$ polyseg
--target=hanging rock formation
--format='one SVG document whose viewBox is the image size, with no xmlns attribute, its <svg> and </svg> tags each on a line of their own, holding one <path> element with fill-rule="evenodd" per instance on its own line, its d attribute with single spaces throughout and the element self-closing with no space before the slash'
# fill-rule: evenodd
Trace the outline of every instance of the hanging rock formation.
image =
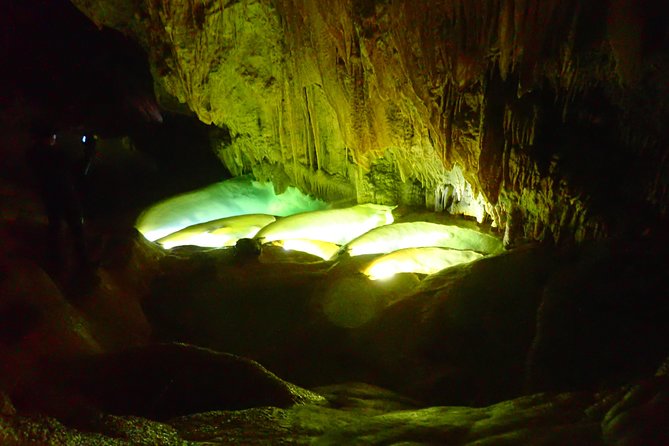
<svg viewBox="0 0 669 446">
<path fill-rule="evenodd" d="M 594 3 L 586 0 L 439 0 L 435 1 L 347 0 L 320 2 L 306 0 L 71 0 L 97 24 L 112 27 L 136 38 L 149 53 L 156 87 L 165 107 L 183 103 L 202 120 L 227 130 L 217 141 L 218 156 L 235 175 L 251 171 L 260 179 L 271 178 L 279 189 L 292 184 L 323 198 L 423 205 L 473 215 L 506 228 L 508 234 L 536 239 L 575 240 L 641 230 L 629 216 L 639 215 L 639 221 L 665 216 L 669 202 L 667 140 L 669 57 L 669 35 L 663 21 L 667 11 L 649 1 L 615 0 Z"/>
</svg>

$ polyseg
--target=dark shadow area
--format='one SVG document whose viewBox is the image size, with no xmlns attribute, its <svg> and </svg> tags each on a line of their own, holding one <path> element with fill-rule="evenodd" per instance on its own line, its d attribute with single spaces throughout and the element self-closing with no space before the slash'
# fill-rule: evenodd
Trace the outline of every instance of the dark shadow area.
<svg viewBox="0 0 669 446">
<path fill-rule="evenodd" d="M 5 62 L 0 79 L 2 86 L 1 105 L 5 106 L 18 98 L 39 114 L 33 118 L 40 118 L 63 130 L 75 126 L 81 126 L 96 130 L 105 136 L 124 134 L 134 126 L 146 122 L 160 122 L 162 118 L 154 97 L 146 55 L 137 43 L 115 31 L 105 28 L 99 29 L 67 0 L 28 0 L 20 2 L 8 2 L 3 9 L 0 40 L 1 56 Z"/>
</svg>

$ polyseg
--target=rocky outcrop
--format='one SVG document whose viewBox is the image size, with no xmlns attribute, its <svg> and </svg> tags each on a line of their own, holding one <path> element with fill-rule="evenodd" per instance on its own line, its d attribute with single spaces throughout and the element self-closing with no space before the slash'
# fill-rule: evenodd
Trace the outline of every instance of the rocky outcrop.
<svg viewBox="0 0 669 446">
<path fill-rule="evenodd" d="M 485 218 L 505 227 L 514 213 L 512 233 L 538 239 L 579 239 L 640 229 L 617 214 L 620 208 L 647 218 L 667 212 L 667 132 L 662 124 L 668 115 L 665 86 L 669 73 L 666 29 L 660 22 L 666 11 L 648 1 L 613 0 L 597 7 L 584 0 L 538 2 L 525 0 L 397 2 L 352 0 L 322 3 L 302 0 L 184 1 L 72 0 L 98 24 L 110 26 L 137 38 L 149 53 L 156 85 L 163 98 L 176 97 L 203 121 L 227 129 L 225 136 L 216 140 L 219 156 L 233 173 L 252 172 L 259 178 L 272 178 L 280 188 L 290 183 L 321 197 L 433 206 L 454 199 L 472 205 L 455 207 L 456 211 Z M 464 181 L 458 184 L 450 177 L 453 165 L 462 170 Z"/>
</svg>

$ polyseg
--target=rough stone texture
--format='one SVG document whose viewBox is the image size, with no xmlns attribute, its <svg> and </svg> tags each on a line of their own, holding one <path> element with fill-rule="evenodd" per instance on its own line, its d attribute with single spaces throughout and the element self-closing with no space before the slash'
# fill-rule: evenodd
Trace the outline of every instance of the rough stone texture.
<svg viewBox="0 0 669 446">
<path fill-rule="evenodd" d="M 137 417 L 101 415 L 84 430 L 78 430 L 51 418 L 18 416 L 0 418 L 0 441 L 5 445 L 42 444 L 132 445 L 305 444 L 330 445 L 352 444 L 479 445 L 564 445 L 657 446 L 666 444 L 667 439 L 666 381 L 638 385 L 629 390 L 607 391 L 595 395 L 586 393 L 540 394 L 522 397 L 481 408 L 453 407 L 418 408 L 407 399 L 382 389 L 360 384 L 342 384 L 319 389 L 327 398 L 328 404 L 304 404 L 287 408 L 263 407 L 239 411 L 216 411 L 185 416 L 161 423 Z"/>
<path fill-rule="evenodd" d="M 668 383 L 666 375 L 665 377 L 646 380 L 628 387 L 622 398 L 608 411 L 602 421 L 602 434 L 606 444 L 621 445 L 660 445 L 669 441 L 669 431 L 666 427 L 666 413 L 669 413 L 669 401 L 666 397 Z"/>
<path fill-rule="evenodd" d="M 353 198 L 359 201 L 406 202 L 433 205 L 452 182 L 448 173 L 454 164 L 460 166 L 474 197 L 485 203 L 487 217 L 503 227 L 514 213 L 514 233 L 537 239 L 576 240 L 639 228 L 617 215 L 619 206 L 644 215 L 666 215 L 668 200 L 666 104 L 669 65 L 666 51 L 668 34 L 660 19 L 667 11 L 649 1 L 613 0 L 601 5 L 582 0 L 540 2 L 532 0 L 475 1 L 451 0 L 409 2 L 405 1 L 342 0 L 330 3 L 301 0 L 186 1 L 72 0 L 98 24 L 110 26 L 137 38 L 148 51 L 158 91 L 187 105 L 203 121 L 229 129 L 229 135 L 219 141 L 219 156 L 234 174 L 251 171 L 261 178 L 271 177 L 280 186 L 290 183 L 325 198 Z"/>
<path fill-rule="evenodd" d="M 114 353 L 82 356 L 50 361 L 44 369 L 47 374 L 49 369 L 56 376 L 49 378 L 54 395 L 70 403 L 72 407 L 67 419 L 83 420 L 88 423 L 87 413 L 103 412 L 118 415 L 133 415 L 162 420 L 176 416 L 215 410 L 237 410 L 263 406 L 288 407 L 294 404 L 317 403 L 325 400 L 321 396 L 282 380 L 256 362 L 229 354 L 217 352 L 190 345 L 176 344 L 151 344 Z"/>
<path fill-rule="evenodd" d="M 0 415 L 6 415 L 4 416 L 12 415 L 16 414 L 16 410 L 13 405 L 8 395 L 4 392 L 0 391 Z"/>
</svg>

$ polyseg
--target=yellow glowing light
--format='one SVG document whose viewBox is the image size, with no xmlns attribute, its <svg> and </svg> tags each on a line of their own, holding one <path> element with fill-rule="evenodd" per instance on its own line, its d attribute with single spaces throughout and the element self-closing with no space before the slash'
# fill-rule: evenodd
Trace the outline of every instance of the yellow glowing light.
<svg viewBox="0 0 669 446">
<path fill-rule="evenodd" d="M 340 246 L 333 243 L 316 240 L 298 239 L 292 239 L 288 240 L 282 240 L 277 243 L 286 250 L 293 250 L 308 253 L 326 260 L 330 260 L 332 258 L 340 251 Z"/>
<path fill-rule="evenodd" d="M 357 238 L 347 245 L 347 250 L 351 256 L 391 252 L 401 249 L 413 247 L 440 247 L 447 246 L 448 241 L 453 238 L 452 232 L 448 226 L 425 222 L 413 222 L 411 223 L 398 223 L 375 228 Z"/>
<path fill-rule="evenodd" d="M 399 223 L 383 226 L 373 229 L 357 238 L 345 246 L 351 256 L 367 254 L 389 253 L 400 249 L 424 247 L 436 247 L 478 251 L 489 254 L 499 251 L 502 246 L 500 241 L 496 238 L 473 230 L 451 225 L 444 225 L 426 222 L 412 222 L 408 223 Z"/>
<path fill-rule="evenodd" d="M 280 240 L 302 239 L 323 241 L 339 245 L 344 245 L 369 230 L 382 225 L 392 223 L 393 219 L 392 212 L 393 207 L 373 204 L 364 204 L 342 209 L 323 210 L 298 214 L 280 219 L 262 229 L 255 237 L 265 243 Z"/>
<path fill-rule="evenodd" d="M 410 272 L 422 274 L 432 274 L 444 269 L 458 264 L 467 263 L 483 257 L 482 254 L 472 251 L 464 251 L 451 249 L 427 247 L 421 248 L 409 248 L 398 250 L 380 257 L 373 261 L 361 271 L 372 280 L 386 279 L 398 273 L 406 272 Z"/>
<path fill-rule="evenodd" d="M 239 177 L 216 183 L 200 189 L 175 196 L 157 203 L 144 211 L 137 220 L 136 227 L 149 241 L 155 241 L 184 228 L 198 224 L 228 217 L 249 214 L 266 214 L 285 216 L 303 212 L 324 209 L 327 205 L 322 201 L 313 199 L 293 187 L 288 187 L 285 192 L 279 195 L 275 194 L 272 183 L 262 183 L 254 181 L 247 177 Z"/>
<path fill-rule="evenodd" d="M 263 214 L 250 214 L 219 219 L 208 222 L 193 225 L 168 235 L 157 240 L 165 249 L 170 249 L 177 246 L 190 245 L 217 248 L 229 246 L 234 246 L 240 238 L 251 238 L 255 236 L 260 229 L 276 220 L 274 216 Z"/>
</svg>

